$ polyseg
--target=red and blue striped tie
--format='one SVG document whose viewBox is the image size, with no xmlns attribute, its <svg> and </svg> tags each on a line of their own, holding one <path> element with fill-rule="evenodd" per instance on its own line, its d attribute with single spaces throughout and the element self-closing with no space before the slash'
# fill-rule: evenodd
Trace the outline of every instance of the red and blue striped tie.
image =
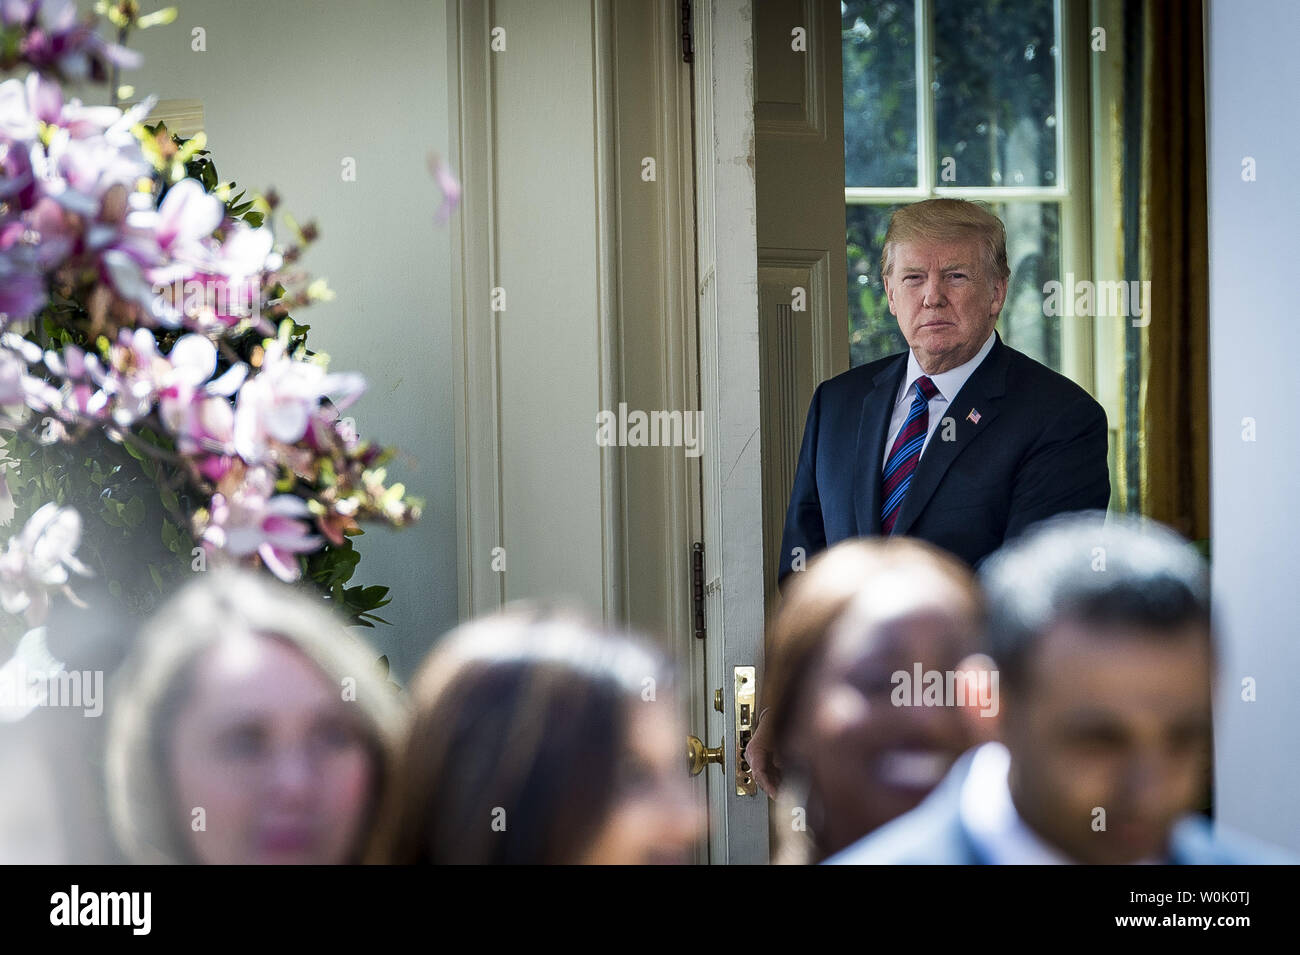
<svg viewBox="0 0 1300 955">
<path fill-rule="evenodd" d="M 915 383 L 915 395 L 907 417 L 888 456 L 882 477 L 882 534 L 891 534 L 917 464 L 928 432 L 928 403 L 939 391 L 928 376 L 920 376 Z"/>
</svg>

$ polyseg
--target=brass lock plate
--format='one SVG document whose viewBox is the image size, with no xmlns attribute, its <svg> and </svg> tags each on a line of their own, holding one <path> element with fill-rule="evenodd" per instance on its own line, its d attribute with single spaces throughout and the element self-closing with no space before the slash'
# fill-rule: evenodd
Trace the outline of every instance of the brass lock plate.
<svg viewBox="0 0 1300 955">
<path fill-rule="evenodd" d="M 756 668 L 752 666 L 739 666 L 734 668 L 735 772 L 736 795 L 754 796 L 757 791 L 757 785 L 745 757 L 744 751 L 752 735 L 756 714 Z"/>
</svg>

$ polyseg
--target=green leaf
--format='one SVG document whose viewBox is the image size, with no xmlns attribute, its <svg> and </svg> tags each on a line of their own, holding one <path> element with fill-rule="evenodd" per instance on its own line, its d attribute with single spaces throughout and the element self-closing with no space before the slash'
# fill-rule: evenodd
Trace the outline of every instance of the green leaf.
<svg viewBox="0 0 1300 955">
<path fill-rule="evenodd" d="M 121 512 L 125 525 L 130 528 L 135 528 L 139 526 L 144 519 L 146 509 L 142 498 L 137 495 L 132 497 L 125 507 L 123 507 Z"/>
<path fill-rule="evenodd" d="M 156 25 L 170 24 L 175 21 L 178 12 L 176 7 L 166 7 L 152 13 L 139 17 L 135 24 L 141 29 L 147 29 Z"/>
<path fill-rule="evenodd" d="M 179 530 L 175 524 L 169 520 L 163 519 L 161 526 L 161 538 L 164 545 L 171 552 L 179 555 L 184 550 L 182 537 Z"/>
<path fill-rule="evenodd" d="M 391 602 L 391 597 L 388 597 L 389 587 L 377 586 L 361 586 L 352 587 L 345 590 L 345 599 L 349 605 L 362 611 L 372 610 L 386 605 Z"/>
<path fill-rule="evenodd" d="M 104 523 L 112 527 L 123 527 L 125 524 L 122 514 L 123 510 L 123 505 L 119 502 L 111 498 L 103 498 L 100 515 Z"/>
</svg>

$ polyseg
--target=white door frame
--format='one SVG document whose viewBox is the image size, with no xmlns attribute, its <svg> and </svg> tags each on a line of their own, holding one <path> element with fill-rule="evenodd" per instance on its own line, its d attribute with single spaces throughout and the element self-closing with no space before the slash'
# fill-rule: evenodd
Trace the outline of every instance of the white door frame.
<svg viewBox="0 0 1300 955">
<path fill-rule="evenodd" d="M 722 688 L 723 714 L 709 707 L 709 746 L 721 738 L 725 756 L 723 767 L 710 767 L 711 858 L 716 862 L 764 864 L 768 861 L 768 801 L 765 795 L 737 796 L 733 780 L 735 758 L 732 674 L 735 665 L 757 666 L 761 702 L 764 632 L 759 322 L 755 175 L 753 25 L 752 0 L 699 0 L 693 7 L 697 236 L 700 371 L 703 436 L 702 474 L 705 556 L 708 686 Z M 723 785 L 712 785 L 722 768 Z"/>
</svg>

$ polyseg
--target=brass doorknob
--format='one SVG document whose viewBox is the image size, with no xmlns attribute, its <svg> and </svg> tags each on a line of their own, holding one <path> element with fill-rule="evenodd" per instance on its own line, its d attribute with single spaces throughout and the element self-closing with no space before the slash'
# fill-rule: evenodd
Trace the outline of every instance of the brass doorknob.
<svg viewBox="0 0 1300 955">
<path fill-rule="evenodd" d="M 721 745 L 715 748 L 709 748 L 697 736 L 689 735 L 687 740 L 688 746 L 688 757 L 690 772 L 692 776 L 698 775 L 710 763 L 724 764 L 724 751 Z"/>
</svg>

